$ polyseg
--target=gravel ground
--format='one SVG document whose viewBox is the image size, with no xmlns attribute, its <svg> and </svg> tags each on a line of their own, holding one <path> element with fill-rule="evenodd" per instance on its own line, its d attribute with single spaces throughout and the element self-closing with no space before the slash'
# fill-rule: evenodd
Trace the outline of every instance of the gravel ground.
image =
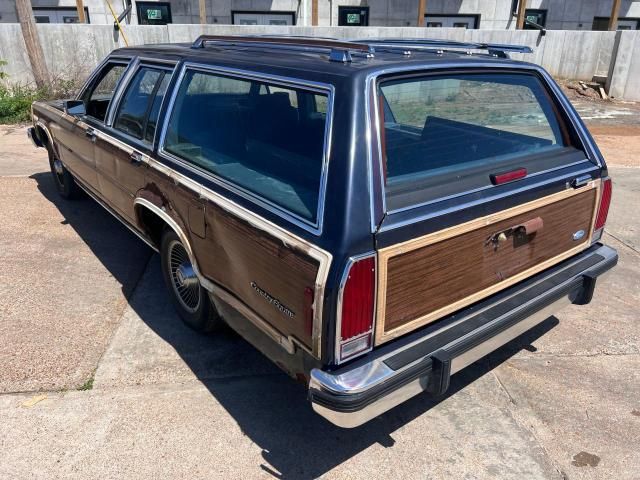
<svg viewBox="0 0 640 480">
<path fill-rule="evenodd" d="M 454 377 L 449 395 L 436 402 L 420 396 L 355 430 L 340 430 L 311 412 L 303 387 L 293 382 L 243 340 L 229 332 L 206 338 L 183 327 L 171 309 L 160 278 L 158 257 L 92 201 L 64 202 L 55 196 L 44 153 L 30 146 L 22 128 L 0 126 L 0 259 L 0 447 L 0 478 L 335 478 L 452 478 L 637 479 L 640 466 L 640 337 L 637 312 L 640 308 L 640 175 L 640 133 L 631 122 L 618 127 L 609 120 L 589 124 L 609 162 L 614 180 L 614 199 L 605 240 L 620 252 L 620 264 L 598 287 L 593 304 L 585 307 L 570 307 Z"/>
</svg>

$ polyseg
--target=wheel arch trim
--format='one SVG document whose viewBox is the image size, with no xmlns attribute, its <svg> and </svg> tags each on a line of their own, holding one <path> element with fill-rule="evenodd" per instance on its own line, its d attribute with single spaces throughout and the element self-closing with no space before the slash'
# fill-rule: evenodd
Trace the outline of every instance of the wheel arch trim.
<svg viewBox="0 0 640 480">
<path fill-rule="evenodd" d="M 51 148 L 55 148 L 53 140 L 53 138 L 49 129 L 41 120 L 37 120 L 34 125 L 36 128 L 36 133 L 38 128 L 43 130 L 45 134 L 47 137 L 48 142 L 51 147 Z"/>
<path fill-rule="evenodd" d="M 164 208 L 158 206 L 149 200 L 139 197 L 137 197 L 134 201 L 137 210 L 141 208 L 145 208 L 156 215 L 167 224 L 167 226 L 174 231 L 184 246 L 186 250 L 194 270 L 201 284 L 207 291 L 212 292 L 214 291 L 214 286 L 212 282 L 203 276 L 198 266 L 196 258 L 188 238 L 184 231 L 177 221 L 168 214 Z"/>
</svg>

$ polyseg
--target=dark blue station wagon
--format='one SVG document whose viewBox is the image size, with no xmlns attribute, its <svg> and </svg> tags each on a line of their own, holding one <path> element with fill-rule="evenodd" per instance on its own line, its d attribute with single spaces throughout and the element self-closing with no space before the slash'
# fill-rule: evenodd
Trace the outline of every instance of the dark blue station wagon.
<svg viewBox="0 0 640 480">
<path fill-rule="evenodd" d="M 573 107 L 549 75 L 537 65 L 509 60 L 508 52 L 528 52 L 526 47 L 417 40 L 344 41 L 293 37 L 242 37 L 202 36 L 193 43 L 116 49 L 94 72 L 74 100 L 33 104 L 32 141 L 47 150 L 58 193 L 70 199 L 85 191 L 160 254 L 167 290 L 180 316 L 190 327 L 207 333 L 225 322 L 295 378 L 305 380 L 313 410 L 340 427 L 355 427 L 422 392 L 436 396 L 448 391 L 450 376 L 544 320 L 565 305 L 590 303 L 597 278 L 617 264 L 617 252 L 600 243 L 611 197 L 611 182 L 603 158 Z"/>
</svg>

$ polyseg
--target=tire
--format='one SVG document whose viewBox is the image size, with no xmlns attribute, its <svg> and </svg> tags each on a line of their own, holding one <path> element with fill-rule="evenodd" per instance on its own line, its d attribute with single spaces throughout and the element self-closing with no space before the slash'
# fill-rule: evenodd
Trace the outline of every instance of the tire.
<svg viewBox="0 0 640 480">
<path fill-rule="evenodd" d="M 224 323 L 210 299 L 207 291 L 203 288 L 194 272 L 186 250 L 180 239 L 173 230 L 167 229 L 163 234 L 161 242 L 161 264 L 163 277 L 174 307 L 186 325 L 195 330 L 202 333 L 208 333 L 219 329 Z"/>
<path fill-rule="evenodd" d="M 70 172 L 64 166 L 61 161 L 57 158 L 51 145 L 47 143 L 46 148 L 47 148 L 50 168 L 56 189 L 61 197 L 71 200 L 81 198 L 83 193 L 76 183 L 74 178 Z"/>
</svg>

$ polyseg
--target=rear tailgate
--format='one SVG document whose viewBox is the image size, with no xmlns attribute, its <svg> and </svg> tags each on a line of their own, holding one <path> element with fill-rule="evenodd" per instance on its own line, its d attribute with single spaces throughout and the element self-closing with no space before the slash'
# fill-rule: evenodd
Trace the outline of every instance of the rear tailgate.
<svg viewBox="0 0 640 480">
<path fill-rule="evenodd" d="M 589 182 L 581 189 L 567 189 L 533 201 L 398 244 L 378 250 L 379 289 L 378 294 L 376 340 L 378 344 L 422 326 L 477 301 L 549 267 L 587 248 L 591 243 L 595 210 L 599 196 L 600 179 Z"/>
<path fill-rule="evenodd" d="M 600 199 L 601 169 L 597 161 L 589 160 L 578 135 L 545 80 L 535 73 L 484 71 L 480 73 L 414 75 L 382 79 L 378 85 L 380 140 L 386 215 L 376 234 L 378 273 L 375 343 L 380 344 L 430 323 L 527 278 L 587 248 L 593 242 L 595 214 Z"/>
</svg>

